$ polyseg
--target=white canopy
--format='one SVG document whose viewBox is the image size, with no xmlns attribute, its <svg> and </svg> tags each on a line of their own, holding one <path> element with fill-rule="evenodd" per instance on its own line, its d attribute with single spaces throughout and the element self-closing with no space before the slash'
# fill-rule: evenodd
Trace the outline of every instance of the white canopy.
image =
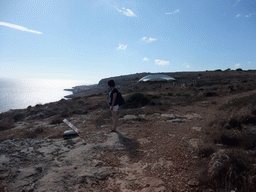
<svg viewBox="0 0 256 192">
<path fill-rule="evenodd" d="M 155 75 L 149 75 L 144 77 L 139 80 L 139 82 L 155 81 L 167 80 L 168 81 L 175 81 L 175 80 L 174 78 L 167 75 L 157 74 Z"/>
</svg>

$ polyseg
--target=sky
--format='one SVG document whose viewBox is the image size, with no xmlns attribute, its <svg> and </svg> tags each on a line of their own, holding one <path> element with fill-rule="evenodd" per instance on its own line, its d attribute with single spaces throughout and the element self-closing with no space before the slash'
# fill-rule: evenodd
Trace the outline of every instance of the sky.
<svg viewBox="0 0 256 192">
<path fill-rule="evenodd" d="M 89 83 L 97 83 L 101 78 L 145 72 L 155 73 L 162 72 L 201 71 L 219 69 L 224 70 L 228 68 L 234 70 L 240 67 L 244 70 L 255 69 L 256 63 L 256 0 L 209 0 L 205 1 L 199 0 L 150 0 L 144 1 L 138 0 L 26 0 L 0 0 L 0 78 L 40 78 L 61 79 L 84 80 Z"/>
</svg>

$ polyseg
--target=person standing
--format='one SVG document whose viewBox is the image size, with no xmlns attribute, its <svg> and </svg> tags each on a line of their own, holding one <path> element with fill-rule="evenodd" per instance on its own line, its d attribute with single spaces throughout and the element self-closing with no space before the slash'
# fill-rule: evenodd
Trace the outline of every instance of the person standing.
<svg viewBox="0 0 256 192">
<path fill-rule="evenodd" d="M 115 87 L 115 81 L 111 79 L 111 80 L 108 81 L 108 84 L 111 90 L 109 94 L 109 104 L 113 119 L 113 125 L 111 129 L 109 130 L 112 132 L 116 132 L 116 129 L 118 121 L 118 115 L 117 113 L 119 106 L 117 95 L 118 95 L 118 91 Z"/>
</svg>

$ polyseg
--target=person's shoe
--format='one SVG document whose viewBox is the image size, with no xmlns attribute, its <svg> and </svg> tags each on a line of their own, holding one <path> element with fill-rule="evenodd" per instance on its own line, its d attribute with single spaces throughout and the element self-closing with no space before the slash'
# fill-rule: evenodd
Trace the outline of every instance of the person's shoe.
<svg viewBox="0 0 256 192">
<path fill-rule="evenodd" d="M 116 132 L 116 130 L 112 130 L 111 128 L 110 132 Z"/>
</svg>

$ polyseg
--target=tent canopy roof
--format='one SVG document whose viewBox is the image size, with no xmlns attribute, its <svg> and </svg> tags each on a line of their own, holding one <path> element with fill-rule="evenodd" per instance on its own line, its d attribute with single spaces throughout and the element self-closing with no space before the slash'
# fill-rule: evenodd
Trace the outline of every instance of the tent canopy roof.
<svg viewBox="0 0 256 192">
<path fill-rule="evenodd" d="M 149 75 L 144 77 L 139 80 L 139 82 L 155 81 L 164 80 L 171 81 L 175 81 L 175 80 L 174 78 L 167 75 L 157 74 L 155 75 Z"/>
</svg>

